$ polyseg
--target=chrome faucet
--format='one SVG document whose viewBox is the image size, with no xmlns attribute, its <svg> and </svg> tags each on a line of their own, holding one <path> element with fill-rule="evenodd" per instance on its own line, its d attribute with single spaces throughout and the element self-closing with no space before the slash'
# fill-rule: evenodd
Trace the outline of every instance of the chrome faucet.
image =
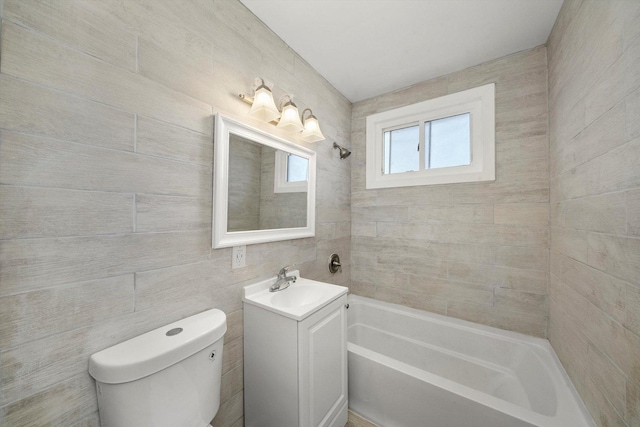
<svg viewBox="0 0 640 427">
<path fill-rule="evenodd" d="M 292 266 L 283 267 L 278 273 L 276 282 L 269 288 L 269 292 L 275 292 L 283 290 L 289 287 L 291 282 L 295 283 L 298 277 L 294 276 L 287 276 L 287 272 Z"/>
</svg>

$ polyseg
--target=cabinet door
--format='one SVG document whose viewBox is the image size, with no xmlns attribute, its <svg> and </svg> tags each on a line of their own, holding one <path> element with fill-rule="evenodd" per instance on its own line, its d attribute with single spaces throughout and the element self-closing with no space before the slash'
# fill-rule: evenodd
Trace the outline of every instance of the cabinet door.
<svg viewBox="0 0 640 427">
<path fill-rule="evenodd" d="M 346 412 L 347 392 L 347 332 L 346 305 L 347 297 L 345 295 L 298 324 L 300 412 L 300 427 L 307 427 L 330 426 L 338 413 L 342 411 Z"/>
</svg>

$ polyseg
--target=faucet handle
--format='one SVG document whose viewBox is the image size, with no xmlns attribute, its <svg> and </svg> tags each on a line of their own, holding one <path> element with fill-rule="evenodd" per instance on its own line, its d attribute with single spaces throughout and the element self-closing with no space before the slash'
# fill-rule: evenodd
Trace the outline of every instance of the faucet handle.
<svg viewBox="0 0 640 427">
<path fill-rule="evenodd" d="M 293 264 L 282 268 L 281 269 L 278 274 L 279 277 L 285 277 L 287 272 L 293 267 L 297 265 L 298 264 Z"/>
</svg>

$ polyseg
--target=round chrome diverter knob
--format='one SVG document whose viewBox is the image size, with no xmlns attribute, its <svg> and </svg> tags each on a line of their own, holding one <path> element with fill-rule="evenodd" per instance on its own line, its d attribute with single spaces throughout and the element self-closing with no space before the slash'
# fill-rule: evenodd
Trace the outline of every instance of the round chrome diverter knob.
<svg viewBox="0 0 640 427">
<path fill-rule="evenodd" d="M 338 271 L 342 272 L 340 260 L 339 255 L 335 253 L 334 253 L 330 255 L 328 265 L 329 270 L 332 274 L 338 272 Z"/>
</svg>

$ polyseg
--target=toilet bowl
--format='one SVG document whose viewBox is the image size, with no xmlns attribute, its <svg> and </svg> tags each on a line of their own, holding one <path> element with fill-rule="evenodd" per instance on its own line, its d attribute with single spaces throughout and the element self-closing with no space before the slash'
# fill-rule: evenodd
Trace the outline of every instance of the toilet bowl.
<svg viewBox="0 0 640 427">
<path fill-rule="evenodd" d="M 96 381 L 101 427 L 207 427 L 219 409 L 223 344 L 223 338 L 226 331 L 226 315 L 218 309 L 212 309 L 167 325 L 91 355 L 88 371 Z"/>
</svg>

